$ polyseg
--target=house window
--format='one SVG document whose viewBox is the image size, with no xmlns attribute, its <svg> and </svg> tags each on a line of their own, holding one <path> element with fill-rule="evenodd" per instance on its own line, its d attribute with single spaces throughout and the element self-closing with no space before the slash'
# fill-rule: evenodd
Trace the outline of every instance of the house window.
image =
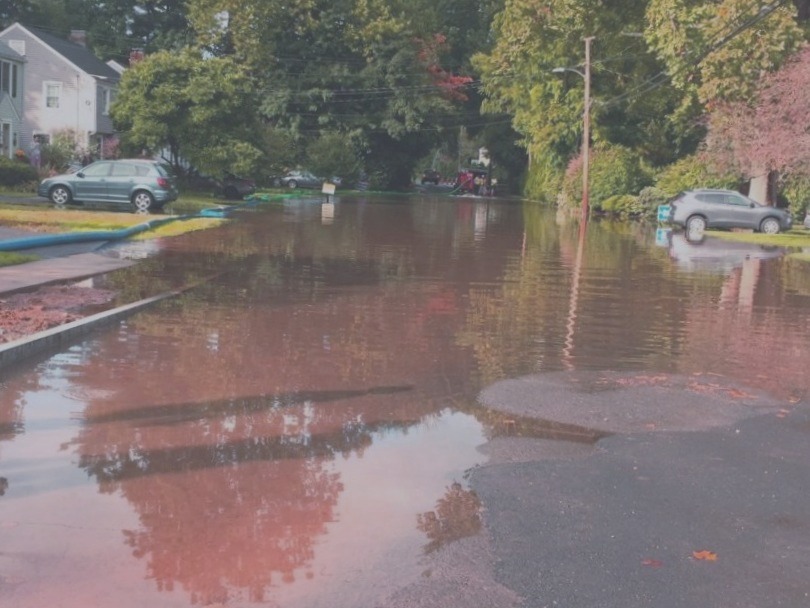
<svg viewBox="0 0 810 608">
<path fill-rule="evenodd" d="M 102 111 L 103 115 L 108 115 L 110 110 L 111 105 L 115 99 L 115 92 L 111 89 L 106 88 L 102 88 L 101 94 L 102 96 Z"/>
<path fill-rule="evenodd" d="M 11 63 L 4 61 L 0 61 L 0 91 L 6 93 L 10 93 L 11 87 Z"/>
<path fill-rule="evenodd" d="M 46 103 L 46 107 L 51 108 L 59 108 L 60 104 L 61 90 L 61 83 L 55 82 L 44 82 Z"/>
<path fill-rule="evenodd" d="M 10 94 L 13 98 L 17 98 L 18 80 L 18 68 L 17 64 L 6 61 L 0 61 L 0 92 Z"/>
</svg>

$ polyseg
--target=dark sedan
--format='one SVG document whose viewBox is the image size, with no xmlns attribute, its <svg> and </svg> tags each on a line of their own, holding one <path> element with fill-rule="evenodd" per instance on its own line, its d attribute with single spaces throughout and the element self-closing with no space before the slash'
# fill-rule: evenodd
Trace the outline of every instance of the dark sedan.
<svg viewBox="0 0 810 608">
<path fill-rule="evenodd" d="M 282 176 L 274 178 L 273 182 L 276 187 L 283 186 L 291 189 L 302 188 L 307 188 L 316 189 L 320 188 L 325 180 L 306 170 L 293 170 Z"/>
</svg>

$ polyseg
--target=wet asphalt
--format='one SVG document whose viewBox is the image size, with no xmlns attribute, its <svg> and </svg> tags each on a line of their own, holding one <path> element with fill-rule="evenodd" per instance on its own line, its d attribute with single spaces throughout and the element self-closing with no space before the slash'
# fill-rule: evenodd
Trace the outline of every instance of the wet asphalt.
<svg viewBox="0 0 810 608">
<path fill-rule="evenodd" d="M 807 504 L 810 479 L 810 406 L 799 402 L 793 405 L 772 403 L 773 409 L 752 410 L 731 424 L 675 431 L 617 432 L 577 451 L 561 451 L 557 441 L 508 438 L 494 461 L 471 472 L 470 483 L 484 505 L 484 522 L 491 539 L 493 580 L 524 599 L 518 605 L 529 607 L 665 607 L 719 606 L 760 608 L 775 606 L 797 607 L 810 605 L 810 509 Z M 487 396 L 488 404 L 531 416 L 532 404 L 543 400 L 497 385 Z M 679 391 L 661 391 L 650 409 L 663 412 L 668 409 L 668 399 L 680 400 Z M 535 390 L 542 390 L 543 376 L 532 378 Z M 623 397 L 633 400 L 638 394 L 629 390 Z"/>
</svg>

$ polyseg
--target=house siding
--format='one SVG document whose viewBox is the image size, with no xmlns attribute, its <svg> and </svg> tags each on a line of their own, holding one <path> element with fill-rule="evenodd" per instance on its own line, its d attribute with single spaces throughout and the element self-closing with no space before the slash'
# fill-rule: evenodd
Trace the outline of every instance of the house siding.
<svg viewBox="0 0 810 608">
<path fill-rule="evenodd" d="M 0 40 L 7 44 L 14 40 L 22 40 L 25 46 L 26 72 L 23 101 L 23 123 L 20 135 L 20 147 L 29 152 L 34 143 L 34 135 L 45 134 L 51 137 L 61 132 L 70 131 L 76 134 L 78 147 L 89 148 L 95 144 L 95 134 L 110 134 L 114 132 L 111 120 L 106 116 L 100 116 L 99 93 L 96 78 L 84 72 L 22 27 L 13 25 L 0 33 Z M 47 108 L 45 86 L 48 82 L 59 83 L 61 90 L 58 108 Z"/>
<path fill-rule="evenodd" d="M 13 52 L 7 52 L 8 48 L 0 48 L 0 60 L 16 67 L 17 73 L 16 96 L 13 95 L 13 87 L 9 86 L 9 92 L 0 91 L 0 136 L 3 140 L 0 146 L 0 154 L 9 158 L 13 157 L 15 150 L 21 148 L 22 140 L 23 118 L 23 107 L 25 72 L 25 63 Z M 12 69 L 8 73 L 11 78 Z"/>
</svg>

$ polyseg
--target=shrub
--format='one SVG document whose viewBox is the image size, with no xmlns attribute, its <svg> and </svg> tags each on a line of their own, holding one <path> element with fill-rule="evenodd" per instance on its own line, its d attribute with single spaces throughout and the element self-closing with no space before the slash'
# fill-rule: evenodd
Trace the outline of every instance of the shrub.
<svg viewBox="0 0 810 608">
<path fill-rule="evenodd" d="M 8 187 L 15 187 L 32 182 L 38 181 L 38 174 L 36 170 L 33 166 L 9 159 L 4 157 L 0 157 L 0 185 Z"/>
<path fill-rule="evenodd" d="M 649 216 L 657 217 L 657 210 L 659 206 L 667 203 L 670 198 L 665 191 L 658 188 L 650 186 L 641 190 L 638 197 L 638 205 L 640 209 L 639 213 Z"/>
<path fill-rule="evenodd" d="M 76 153 L 76 140 L 73 132 L 68 130 L 56 133 L 53 137 L 51 143 L 41 145 L 41 166 L 59 173 L 66 169 L 69 163 Z"/>
<path fill-rule="evenodd" d="M 717 173 L 711 170 L 708 161 L 699 154 L 695 154 L 679 160 L 665 168 L 659 175 L 655 186 L 670 196 L 674 196 L 682 191 L 697 188 L 734 188 L 738 187 L 739 177 L 735 175 Z"/>
<path fill-rule="evenodd" d="M 559 195 L 563 178 L 563 171 L 556 167 L 552 159 L 552 152 L 545 146 L 536 145 L 532 147 L 531 163 L 527 170 L 526 179 L 522 193 L 529 199 L 546 203 L 553 203 Z"/>
<path fill-rule="evenodd" d="M 601 202 L 601 208 L 604 212 L 621 216 L 633 216 L 643 214 L 643 209 L 639 203 L 639 197 L 627 194 L 623 194 L 610 197 Z"/>
<path fill-rule="evenodd" d="M 618 195 L 635 194 L 645 187 L 651 185 L 653 180 L 651 173 L 643 164 L 638 154 L 621 146 L 603 145 L 596 148 L 592 155 L 589 170 L 589 202 L 593 210 L 600 210 L 605 200 Z M 570 163 L 564 178 L 560 200 L 572 205 L 582 200 L 582 160 L 580 155 Z"/>
<path fill-rule="evenodd" d="M 790 212 L 797 218 L 803 219 L 804 215 L 808 212 L 810 205 L 810 176 L 806 175 L 792 175 L 785 178 L 782 192 L 787 200 Z"/>
</svg>

